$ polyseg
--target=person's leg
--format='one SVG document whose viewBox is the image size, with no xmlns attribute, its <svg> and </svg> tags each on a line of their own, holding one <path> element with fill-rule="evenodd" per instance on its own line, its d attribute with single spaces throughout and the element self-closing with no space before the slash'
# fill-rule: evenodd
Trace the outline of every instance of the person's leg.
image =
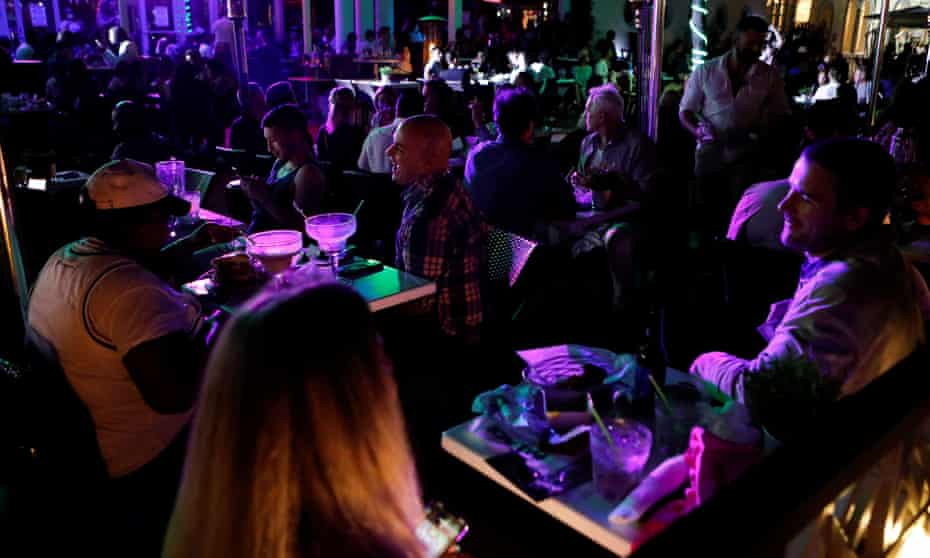
<svg viewBox="0 0 930 558">
<path fill-rule="evenodd" d="M 640 283 L 639 276 L 641 269 L 641 263 L 637 257 L 637 234 L 635 229 L 630 223 L 618 223 L 610 227 L 605 234 L 605 241 L 613 288 L 613 303 L 614 309 L 624 309 L 634 300 L 634 293 Z"/>
<path fill-rule="evenodd" d="M 118 555 L 156 558 L 160 557 L 165 534 L 173 510 L 182 472 L 189 432 L 185 429 L 152 461 L 128 475 L 112 480 L 111 499 L 113 503 L 114 533 L 118 542 L 114 549 Z"/>
</svg>

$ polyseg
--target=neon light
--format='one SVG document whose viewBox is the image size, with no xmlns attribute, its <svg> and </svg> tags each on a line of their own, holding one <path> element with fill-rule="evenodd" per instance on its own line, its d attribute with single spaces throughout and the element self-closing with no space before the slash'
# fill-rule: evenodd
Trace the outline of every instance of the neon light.
<svg viewBox="0 0 930 558">
<path fill-rule="evenodd" d="M 702 33 L 695 24 L 694 21 L 690 21 L 689 26 L 693 34 L 697 35 L 698 38 L 704 43 L 708 42 L 707 36 Z"/>
<path fill-rule="evenodd" d="M 709 11 L 707 7 L 708 0 L 694 0 L 690 6 L 691 10 L 689 25 L 692 35 L 691 65 L 692 69 L 703 64 L 708 55 L 709 45 L 709 41 L 707 36 L 704 32 L 704 18 L 708 15 Z"/>
<path fill-rule="evenodd" d="M 185 24 L 187 33 L 191 33 L 193 30 L 193 26 L 191 8 L 191 0 L 184 0 L 185 20 Z"/>
</svg>

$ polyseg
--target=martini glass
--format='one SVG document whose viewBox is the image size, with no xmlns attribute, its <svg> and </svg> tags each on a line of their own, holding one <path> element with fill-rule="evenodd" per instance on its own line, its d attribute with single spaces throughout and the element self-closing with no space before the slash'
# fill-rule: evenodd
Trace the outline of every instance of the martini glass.
<svg viewBox="0 0 930 558">
<path fill-rule="evenodd" d="M 350 213 L 326 213 L 308 217 L 305 221 L 306 231 L 309 237 L 316 240 L 321 250 L 326 253 L 330 261 L 331 269 L 334 275 L 338 272 L 338 265 L 339 259 L 345 252 L 348 239 L 355 234 L 357 227 L 356 216 Z"/>
</svg>

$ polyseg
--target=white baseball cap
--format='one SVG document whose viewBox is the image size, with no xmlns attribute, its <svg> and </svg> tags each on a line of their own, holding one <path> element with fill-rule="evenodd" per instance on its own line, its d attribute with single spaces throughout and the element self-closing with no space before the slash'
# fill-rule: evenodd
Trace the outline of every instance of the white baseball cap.
<svg viewBox="0 0 930 558">
<path fill-rule="evenodd" d="M 178 216 L 186 215 L 190 209 L 189 203 L 173 195 L 168 187 L 159 181 L 152 166 L 132 159 L 123 159 L 106 163 L 92 174 L 85 185 L 85 194 L 93 203 L 96 210 L 108 210 L 125 209 L 156 204 L 163 204 L 170 214 Z"/>
</svg>

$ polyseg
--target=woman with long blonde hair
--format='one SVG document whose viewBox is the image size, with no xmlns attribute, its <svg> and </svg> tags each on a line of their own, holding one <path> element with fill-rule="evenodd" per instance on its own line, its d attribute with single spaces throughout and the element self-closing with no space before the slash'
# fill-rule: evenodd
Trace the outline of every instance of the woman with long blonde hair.
<svg viewBox="0 0 930 558">
<path fill-rule="evenodd" d="M 227 325 L 209 362 L 193 427 L 183 479 L 165 543 L 164 558 L 421 557 L 426 553 L 414 532 L 424 513 L 393 374 L 365 300 L 347 287 L 328 283 L 289 294 L 273 294 L 255 299 Z"/>
<path fill-rule="evenodd" d="M 337 87 L 330 92 L 329 99 L 329 110 L 326 123 L 321 128 L 318 135 L 316 147 L 318 158 L 322 161 L 331 162 L 337 169 L 355 169 L 366 134 L 364 129 L 359 125 L 357 116 L 358 112 L 355 95 L 352 89 L 348 87 Z"/>
</svg>

